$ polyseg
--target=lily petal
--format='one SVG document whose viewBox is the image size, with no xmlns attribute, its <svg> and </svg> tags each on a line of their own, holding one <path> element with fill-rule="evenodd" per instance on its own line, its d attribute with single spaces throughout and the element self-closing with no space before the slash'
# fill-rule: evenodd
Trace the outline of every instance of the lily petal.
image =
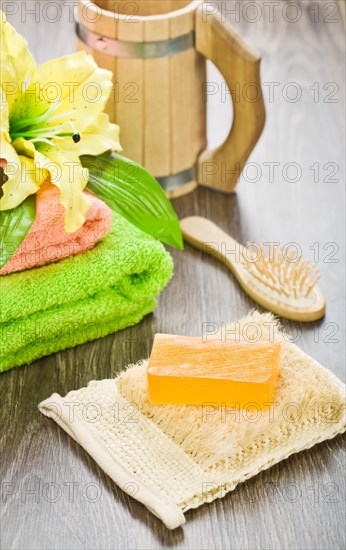
<svg viewBox="0 0 346 550">
<path fill-rule="evenodd" d="M 79 229 L 84 223 L 86 214 L 90 206 L 90 200 L 83 191 L 87 183 L 87 172 L 82 166 L 77 155 L 60 149 L 56 146 L 51 146 L 44 144 L 37 144 L 35 157 L 37 165 L 41 168 L 46 168 L 50 173 L 51 182 L 59 188 L 61 195 L 60 201 L 66 210 L 65 223 L 64 229 L 68 233 L 72 233 Z"/>
<path fill-rule="evenodd" d="M 14 208 L 24 201 L 27 196 L 36 193 L 43 181 L 47 178 L 48 174 L 47 170 L 41 170 L 36 168 L 34 159 L 18 154 L 14 148 L 5 139 L 1 139 L 0 144 L 0 157 L 6 159 L 7 163 L 6 168 L 6 173 L 8 180 L 2 187 L 3 195 L 0 201 L 0 210 L 6 210 Z"/>
<path fill-rule="evenodd" d="M 65 56 L 45 63 L 36 70 L 24 95 L 23 101 L 16 110 L 11 119 L 13 123 L 27 118 L 32 119 L 46 113 L 55 103 L 56 107 L 43 126 L 50 128 L 71 121 L 76 127 L 78 132 L 82 133 L 104 109 L 112 88 L 112 73 L 98 67 L 91 55 L 87 55 L 83 50 L 74 54 Z M 67 126 L 61 130 L 71 131 Z"/>
<path fill-rule="evenodd" d="M 27 43 L 23 37 L 15 31 L 15 30 L 7 21 L 4 13 L 0 9 L 0 42 L 1 46 L 0 57 L 0 83 L 7 100 L 10 115 L 14 106 L 20 104 L 19 98 L 23 92 L 23 87 L 26 80 L 36 70 L 36 64 L 34 59 L 28 49 Z"/>
<path fill-rule="evenodd" d="M 35 158 L 35 147 L 33 143 L 23 138 L 17 138 L 12 142 L 12 146 L 19 155 L 23 155 L 33 159 Z"/>
<path fill-rule="evenodd" d="M 8 105 L 5 94 L 0 86 L 0 133 L 4 134 L 6 139 L 10 142 L 9 129 L 9 112 Z"/>
<path fill-rule="evenodd" d="M 52 142 L 64 151 L 70 152 L 77 156 L 86 155 L 99 155 L 108 150 L 117 151 L 121 151 L 122 149 L 119 140 L 119 135 L 120 131 L 118 125 L 109 122 L 109 118 L 107 114 L 101 113 L 85 130 L 81 135 L 81 141 L 75 144 L 72 139 L 56 140 L 52 140 Z"/>
</svg>

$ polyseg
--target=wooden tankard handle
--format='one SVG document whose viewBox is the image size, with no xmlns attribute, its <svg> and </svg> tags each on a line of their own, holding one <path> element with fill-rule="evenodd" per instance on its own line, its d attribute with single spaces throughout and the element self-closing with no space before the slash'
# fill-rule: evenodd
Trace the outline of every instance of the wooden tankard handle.
<svg viewBox="0 0 346 550">
<path fill-rule="evenodd" d="M 198 183 L 225 192 L 233 191 L 242 170 L 263 129 L 265 121 L 265 112 L 260 79 L 260 56 L 245 44 L 241 38 L 234 31 L 229 23 L 223 20 L 221 14 L 215 10 L 211 11 L 207 8 L 208 4 L 204 4 L 196 12 L 196 50 L 214 63 L 225 79 L 231 94 L 233 105 L 233 123 L 229 134 L 224 143 L 215 149 L 203 151 L 198 160 Z"/>
</svg>

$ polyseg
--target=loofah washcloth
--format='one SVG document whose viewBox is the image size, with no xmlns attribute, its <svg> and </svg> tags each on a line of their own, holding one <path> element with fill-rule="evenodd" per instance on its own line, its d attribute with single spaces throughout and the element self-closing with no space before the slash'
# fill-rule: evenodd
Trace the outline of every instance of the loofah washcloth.
<svg viewBox="0 0 346 550">
<path fill-rule="evenodd" d="M 29 363 L 41 357 L 106 335 L 137 323 L 157 306 L 156 298 L 171 278 L 173 265 L 172 259 L 161 243 L 141 231 L 115 213 L 111 232 L 91 250 L 53 264 L 0 277 L 0 373 L 13 367 Z"/>
<path fill-rule="evenodd" d="M 244 410 L 219 408 L 211 403 L 200 406 L 151 405 L 147 400 L 146 361 L 130 367 L 115 379 L 90 382 L 86 388 L 71 392 L 64 398 L 55 394 L 39 405 L 41 412 L 54 420 L 90 454 L 99 465 L 120 487 L 142 503 L 172 530 L 185 522 L 184 512 L 220 497 L 233 490 L 237 485 L 292 454 L 303 450 L 345 431 L 345 386 L 335 375 L 283 338 L 272 315 L 255 313 L 229 327 L 234 331 L 233 339 L 252 338 L 282 340 L 282 359 L 275 400 L 269 409 L 260 412 L 254 405 Z"/>
</svg>

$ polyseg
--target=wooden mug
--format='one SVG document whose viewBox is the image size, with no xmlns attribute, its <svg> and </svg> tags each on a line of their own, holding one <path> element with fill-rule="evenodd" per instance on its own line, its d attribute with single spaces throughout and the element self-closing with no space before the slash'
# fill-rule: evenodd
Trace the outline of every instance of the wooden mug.
<svg viewBox="0 0 346 550">
<path fill-rule="evenodd" d="M 113 92 L 107 107 L 111 119 L 120 125 L 124 155 L 144 165 L 159 181 L 170 197 L 175 197 L 187 193 L 200 184 L 225 192 L 233 190 L 249 155 L 261 134 L 265 120 L 265 113 L 259 73 L 260 56 L 244 43 L 213 5 L 200 0 L 189 1 L 179 0 L 105 0 L 101 1 L 79 0 L 76 30 L 79 49 L 84 49 L 93 55 L 99 66 L 112 70 L 114 77 Z M 231 93 L 233 105 L 233 123 L 225 143 L 213 150 L 207 150 L 206 113 L 206 59 L 210 59 L 221 72 Z"/>
</svg>

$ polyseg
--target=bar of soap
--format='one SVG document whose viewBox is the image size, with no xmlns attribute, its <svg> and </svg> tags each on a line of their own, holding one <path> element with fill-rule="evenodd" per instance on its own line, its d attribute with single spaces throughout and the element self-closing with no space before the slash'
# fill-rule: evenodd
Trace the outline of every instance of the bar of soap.
<svg viewBox="0 0 346 550">
<path fill-rule="evenodd" d="M 202 405 L 207 402 L 232 407 L 266 409 L 274 399 L 276 382 L 280 365 L 280 343 L 258 342 L 254 343 L 246 341 L 239 342 L 223 341 L 215 338 L 204 341 L 200 338 L 156 333 L 147 371 L 149 401 L 154 404 L 173 404 Z"/>
</svg>

